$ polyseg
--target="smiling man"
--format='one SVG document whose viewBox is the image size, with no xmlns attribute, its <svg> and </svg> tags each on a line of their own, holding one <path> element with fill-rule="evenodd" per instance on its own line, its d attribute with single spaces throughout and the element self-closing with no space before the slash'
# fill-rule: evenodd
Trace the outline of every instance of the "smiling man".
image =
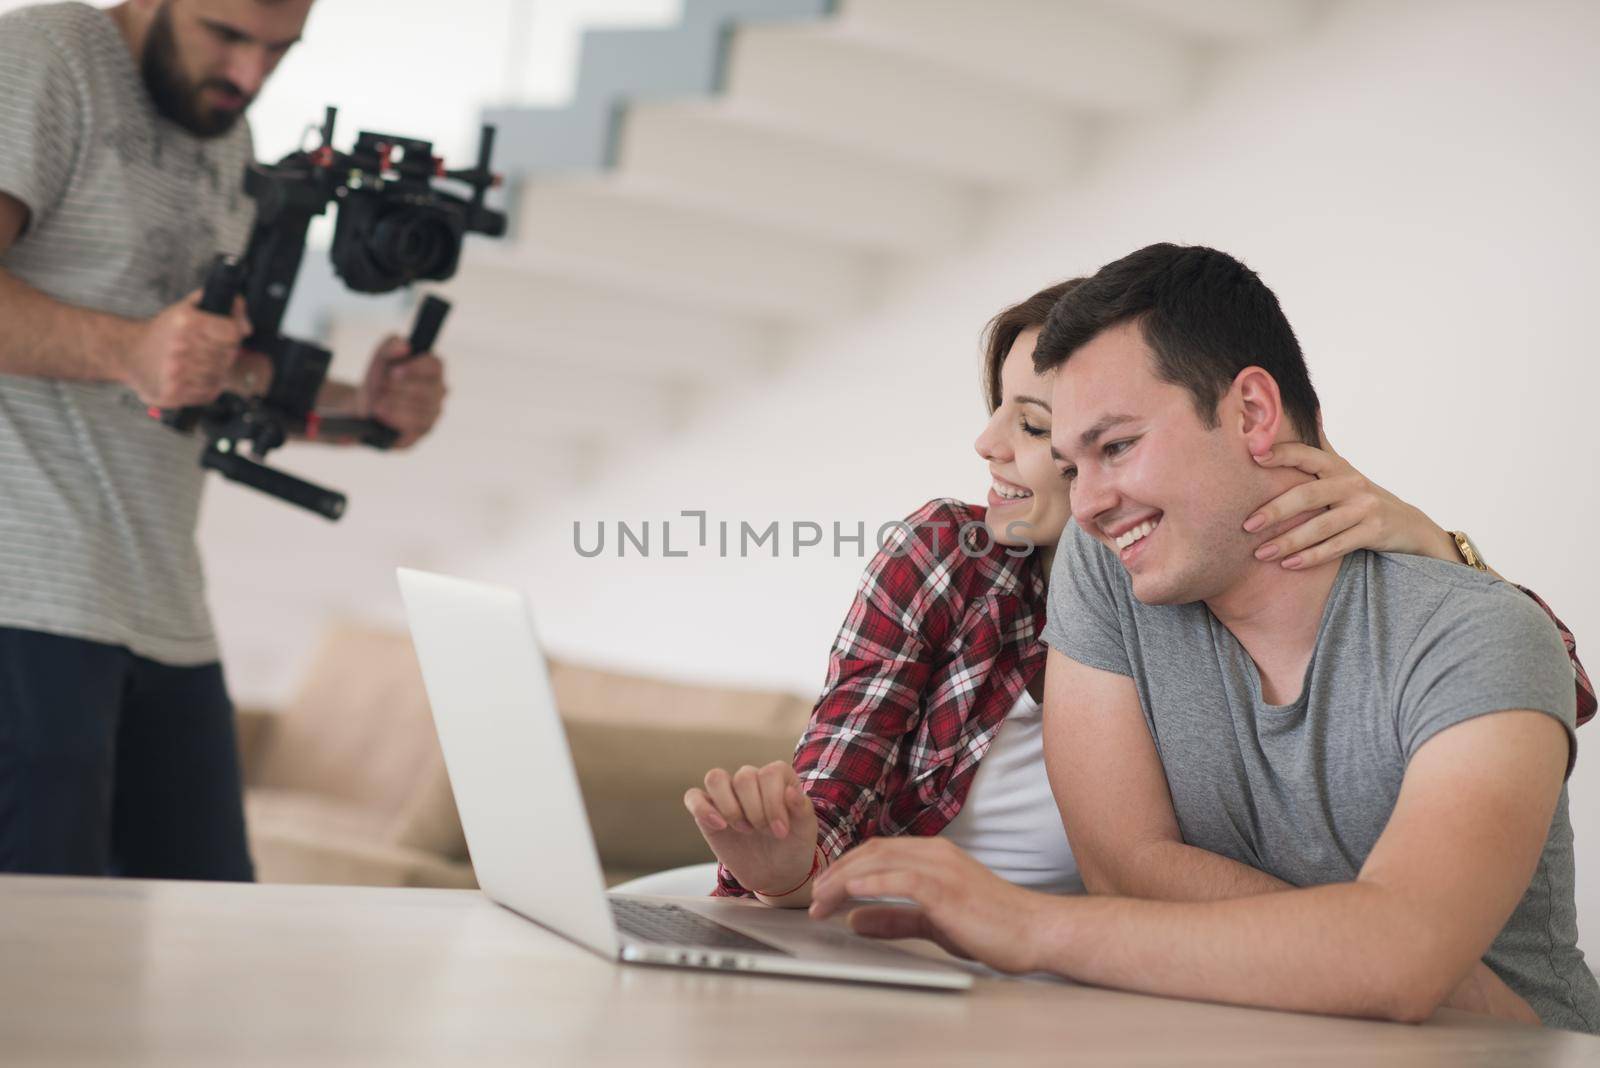
<svg viewBox="0 0 1600 1068">
<path fill-rule="evenodd" d="M 146 416 L 145 408 L 206 404 L 224 390 L 264 392 L 271 362 L 239 349 L 249 330 L 240 306 L 234 317 L 206 315 L 195 307 L 207 265 L 218 252 L 242 252 L 255 212 L 241 185 L 253 149 L 245 112 L 301 33 L 313 0 L 128 0 L 107 10 L 76 2 L 23 7 L 0 16 L 0 872 L 250 879 L 231 709 L 207 605 L 195 532 L 203 482 L 199 437 L 179 435 Z M 396 338 L 375 353 L 363 387 L 330 383 L 318 405 L 377 416 L 401 432 L 402 446 L 428 433 L 443 403 L 442 364 L 429 354 L 396 368 L 407 347 Z"/>
<path fill-rule="evenodd" d="M 1059 302 L 1036 347 L 1037 370 L 1054 372 L 1052 443 L 1072 484 L 1073 512 L 1051 579 L 1045 707 L 1047 765 L 1091 898 L 1056 899 L 1009 888 L 945 842 L 871 843 L 831 867 L 817 884 L 814 910 L 828 913 L 847 895 L 909 895 L 920 910 L 862 909 L 856 927 L 881 936 L 927 935 L 1006 970 L 1044 969 L 1096 984 L 1237 1004 L 1416 1021 L 1444 1004 L 1585 1031 L 1600 1031 L 1600 991 L 1577 946 L 1572 839 L 1564 781 L 1573 761 L 1574 676 L 1554 627 L 1530 599 L 1488 573 L 1424 558 L 1358 551 L 1330 564 L 1294 570 L 1255 557 L 1258 546 L 1304 516 L 1260 522 L 1255 510 L 1303 477 L 1258 463 L 1277 443 L 1317 440 L 1318 405 L 1296 339 L 1273 294 L 1243 263 L 1212 249 L 1157 244 L 1110 264 Z"/>
</svg>

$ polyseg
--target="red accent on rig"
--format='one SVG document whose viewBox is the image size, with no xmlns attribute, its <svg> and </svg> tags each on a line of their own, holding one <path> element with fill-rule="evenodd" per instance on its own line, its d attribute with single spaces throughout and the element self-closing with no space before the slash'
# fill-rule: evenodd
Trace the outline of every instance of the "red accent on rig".
<svg viewBox="0 0 1600 1068">
<path fill-rule="evenodd" d="M 435 177 L 442 178 L 446 176 L 446 166 L 444 157 L 433 157 L 434 167 Z"/>
<path fill-rule="evenodd" d="M 305 435 L 308 440 L 315 440 L 319 437 L 321 418 L 316 412 L 310 412 L 306 418 Z"/>
<path fill-rule="evenodd" d="M 315 150 L 311 154 L 311 160 L 314 166 L 321 168 L 325 168 L 331 166 L 333 162 L 333 149 L 329 146 L 324 146 Z"/>
<path fill-rule="evenodd" d="M 379 167 L 380 173 L 388 173 L 391 169 L 391 159 L 393 151 L 393 145 L 389 143 L 381 143 L 378 145 L 379 155 Z"/>
<path fill-rule="evenodd" d="M 504 175 L 497 174 L 492 176 L 491 182 L 490 184 L 492 188 L 501 188 L 504 180 Z"/>
</svg>

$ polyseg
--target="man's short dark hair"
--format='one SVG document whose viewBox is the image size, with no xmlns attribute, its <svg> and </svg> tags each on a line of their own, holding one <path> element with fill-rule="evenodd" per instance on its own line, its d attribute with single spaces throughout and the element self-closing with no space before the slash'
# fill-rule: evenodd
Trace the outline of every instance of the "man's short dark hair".
<svg viewBox="0 0 1600 1068">
<path fill-rule="evenodd" d="M 1318 444 L 1317 416 L 1320 406 L 1296 338 L 1272 291 L 1243 262 L 1213 248 L 1162 243 L 1148 246 L 1107 265 L 1062 296 L 1051 311 L 1036 346 L 1034 361 L 1038 373 L 1054 370 L 1105 329 L 1136 320 L 1153 354 L 1155 375 L 1190 392 L 1201 422 L 1210 429 L 1218 425 L 1217 405 L 1240 371 L 1251 366 L 1261 367 L 1277 381 L 1285 410 L 1302 442 Z"/>
</svg>

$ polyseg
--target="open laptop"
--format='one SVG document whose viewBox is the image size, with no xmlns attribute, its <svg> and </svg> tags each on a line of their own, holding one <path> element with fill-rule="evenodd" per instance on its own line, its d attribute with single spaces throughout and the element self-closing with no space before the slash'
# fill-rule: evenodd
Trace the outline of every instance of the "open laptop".
<svg viewBox="0 0 1600 1068">
<path fill-rule="evenodd" d="M 812 921 L 804 910 L 770 908 L 732 899 L 648 897 L 607 893 L 573 764 L 526 599 L 514 590 L 401 568 L 398 577 L 443 753 L 480 887 L 493 901 L 607 958 L 629 962 L 947 989 L 970 988 L 972 976 L 961 968 L 856 935 L 836 923 Z"/>
</svg>

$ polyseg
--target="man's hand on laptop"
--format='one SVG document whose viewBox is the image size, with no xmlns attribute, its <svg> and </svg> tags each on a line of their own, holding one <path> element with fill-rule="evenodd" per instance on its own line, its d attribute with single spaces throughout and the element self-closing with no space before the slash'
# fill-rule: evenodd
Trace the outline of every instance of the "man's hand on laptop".
<svg viewBox="0 0 1600 1068">
<path fill-rule="evenodd" d="M 916 906 L 872 905 L 859 907 L 850 913 L 849 924 L 858 934 L 885 939 L 918 938 L 932 940 L 954 955 L 975 959 L 1003 972 L 1020 973 L 1041 970 L 1033 948 L 1038 942 L 1040 905 L 1053 899 L 1005 881 L 948 840 L 935 837 L 873 838 L 847 853 L 816 879 L 811 914 L 821 920 L 836 911 L 849 897 L 889 897 L 910 899 Z"/>
<path fill-rule="evenodd" d="M 685 793 L 684 803 L 717 858 L 745 888 L 776 904 L 801 907 L 809 903 L 810 874 L 816 853 L 818 833 L 816 814 L 791 765 L 780 760 L 758 769 L 747 765 L 730 774 L 722 768 L 711 769 L 704 778 L 704 789 L 692 788 Z"/>
</svg>

